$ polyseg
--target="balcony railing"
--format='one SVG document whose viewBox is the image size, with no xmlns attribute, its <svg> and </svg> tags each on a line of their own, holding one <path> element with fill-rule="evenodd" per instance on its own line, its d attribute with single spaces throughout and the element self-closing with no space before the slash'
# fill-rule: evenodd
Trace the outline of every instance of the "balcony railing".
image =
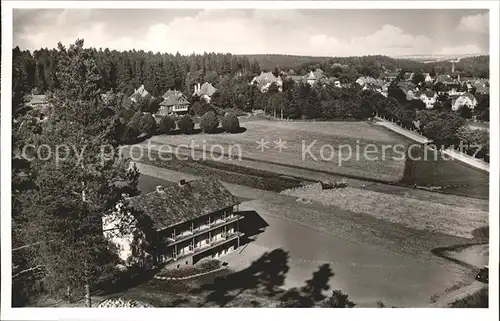
<svg viewBox="0 0 500 321">
<path fill-rule="evenodd" d="M 174 237 L 166 237 L 166 245 L 168 246 L 176 244 L 207 232 L 236 221 L 239 219 L 243 218 L 243 216 L 237 214 L 233 214 L 223 219 L 219 219 L 209 224 L 204 224 L 191 231 L 184 231 L 183 233 L 179 234 Z"/>
<path fill-rule="evenodd" d="M 204 243 L 199 246 L 195 247 L 191 250 L 185 251 L 165 260 L 165 263 L 169 263 L 175 261 L 179 261 L 186 257 L 194 254 L 198 254 L 204 252 L 204 251 L 218 246 L 226 243 L 235 239 L 239 236 L 241 236 L 244 234 L 241 232 L 234 232 L 232 233 L 228 233 L 224 238 L 214 241 L 208 243 Z"/>
</svg>

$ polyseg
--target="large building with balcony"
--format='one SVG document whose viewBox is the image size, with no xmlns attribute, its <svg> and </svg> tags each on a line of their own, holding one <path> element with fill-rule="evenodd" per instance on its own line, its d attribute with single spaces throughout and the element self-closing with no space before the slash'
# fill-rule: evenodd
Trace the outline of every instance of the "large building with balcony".
<svg viewBox="0 0 500 321">
<path fill-rule="evenodd" d="M 241 234 L 239 225 L 242 217 L 238 212 L 238 207 L 240 203 L 219 181 L 210 179 L 201 179 L 188 182 L 180 181 L 177 185 L 164 188 L 158 185 L 156 191 L 129 198 L 128 203 L 131 210 L 124 214 L 118 205 L 118 211 L 103 219 L 103 228 L 105 236 L 116 245 L 119 256 L 126 266 L 134 263 L 147 261 L 156 264 L 166 264 L 167 267 L 178 268 L 191 265 L 206 257 L 216 258 L 233 251 L 239 247 Z M 116 231 L 126 222 L 133 221 L 132 228 L 125 233 Z M 134 220 L 129 220 L 132 215 Z"/>
</svg>

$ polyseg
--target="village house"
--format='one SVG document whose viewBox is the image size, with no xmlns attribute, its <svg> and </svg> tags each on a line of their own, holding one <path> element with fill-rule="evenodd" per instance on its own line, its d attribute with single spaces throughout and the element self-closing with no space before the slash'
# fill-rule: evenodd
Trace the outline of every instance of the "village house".
<svg viewBox="0 0 500 321">
<path fill-rule="evenodd" d="M 165 264 L 169 268 L 178 268 L 192 265 L 204 258 L 216 258 L 233 251 L 240 246 L 240 238 L 243 234 L 240 230 L 240 221 L 243 217 L 239 214 L 238 207 L 240 203 L 218 180 L 205 178 L 188 182 L 182 180 L 177 184 L 167 187 L 157 186 L 156 191 L 125 199 L 133 210 L 125 212 L 123 203 L 117 204 L 117 210 L 112 214 L 103 217 L 103 232 L 106 238 L 116 245 L 118 255 L 126 267 L 134 263 L 159 264 Z M 131 222 L 125 232 L 117 231 L 124 222 Z"/>
<path fill-rule="evenodd" d="M 144 88 L 144 85 L 141 85 L 139 88 L 134 91 L 134 92 L 130 97 L 131 100 L 136 103 L 140 101 L 140 99 L 144 98 L 150 95 L 148 91 Z"/>
<path fill-rule="evenodd" d="M 206 82 L 202 85 L 198 84 L 194 85 L 194 89 L 193 96 L 197 96 L 201 99 L 199 100 L 203 100 L 207 103 L 210 103 L 213 95 L 217 90 L 211 83 Z"/>
<path fill-rule="evenodd" d="M 415 97 L 418 99 L 419 99 L 425 103 L 427 109 L 431 109 L 433 108 L 438 96 L 437 93 L 431 90 L 425 90 L 427 91 L 415 93 Z"/>
<path fill-rule="evenodd" d="M 477 99 L 472 94 L 468 93 L 464 93 L 457 98 L 452 99 L 452 109 L 453 111 L 457 111 L 461 106 L 466 106 L 471 109 L 475 108 L 477 104 Z"/>
<path fill-rule="evenodd" d="M 256 84 L 259 89 L 263 93 L 268 91 L 271 84 L 275 83 L 277 86 L 280 93 L 283 89 L 283 82 L 281 77 L 279 74 L 277 77 L 271 72 L 261 72 L 260 76 L 256 76 L 251 80 L 250 85 Z"/>
<path fill-rule="evenodd" d="M 30 107 L 34 109 L 40 109 L 46 108 L 50 106 L 50 104 L 47 99 L 46 95 L 32 95 L 31 94 L 30 99 L 26 104 L 27 107 Z"/>
<path fill-rule="evenodd" d="M 189 109 L 190 103 L 187 99 L 182 92 L 175 90 L 171 90 L 169 89 L 162 97 L 164 100 L 160 103 L 160 107 L 156 115 L 160 116 L 175 115 L 182 115 L 188 113 Z"/>
</svg>

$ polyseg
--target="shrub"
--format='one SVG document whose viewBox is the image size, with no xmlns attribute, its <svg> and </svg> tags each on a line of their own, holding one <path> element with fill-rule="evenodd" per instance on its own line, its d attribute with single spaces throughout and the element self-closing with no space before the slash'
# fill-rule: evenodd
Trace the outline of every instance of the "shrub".
<svg viewBox="0 0 500 321">
<path fill-rule="evenodd" d="M 157 129 L 157 125 L 155 120 L 153 116 L 151 114 L 147 113 L 142 116 L 140 123 L 140 129 L 142 133 L 148 133 L 146 134 L 152 135 L 156 134 Z"/>
<path fill-rule="evenodd" d="M 143 115 L 142 112 L 139 111 L 135 113 L 128 123 L 127 126 L 132 128 L 138 133 L 140 133 L 141 129 L 141 123 Z"/>
<path fill-rule="evenodd" d="M 337 308 L 353 308 L 356 304 L 348 299 L 348 295 L 339 290 L 333 290 L 331 296 L 324 301 L 323 300 L 323 305 L 324 307 Z"/>
<path fill-rule="evenodd" d="M 184 133 L 191 133 L 194 129 L 194 123 L 192 118 L 188 115 L 185 115 L 181 117 L 177 123 L 178 128 Z"/>
<path fill-rule="evenodd" d="M 225 130 L 230 133 L 234 133 L 237 132 L 240 127 L 238 118 L 233 113 L 229 113 L 225 115 L 222 121 L 222 125 Z"/>
<path fill-rule="evenodd" d="M 126 143 L 129 142 L 135 138 L 139 135 L 139 133 L 133 126 L 127 125 L 125 129 L 123 134 L 122 141 Z"/>
<path fill-rule="evenodd" d="M 176 126 L 175 122 L 172 117 L 168 116 L 166 116 L 162 118 L 159 123 L 159 132 L 163 134 L 166 134 L 173 130 L 175 130 Z"/>
<path fill-rule="evenodd" d="M 200 128 L 206 133 L 214 133 L 219 124 L 219 122 L 215 113 L 213 112 L 206 112 L 202 117 L 200 123 Z"/>
</svg>

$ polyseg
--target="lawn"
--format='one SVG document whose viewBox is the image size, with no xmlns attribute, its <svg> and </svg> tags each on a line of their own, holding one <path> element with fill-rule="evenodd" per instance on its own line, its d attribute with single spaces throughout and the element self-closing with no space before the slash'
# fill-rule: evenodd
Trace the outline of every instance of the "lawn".
<svg viewBox="0 0 500 321">
<path fill-rule="evenodd" d="M 477 204 L 464 202 L 453 205 L 421 200 L 413 198 L 348 187 L 339 189 L 322 190 L 320 184 L 313 184 L 284 191 L 283 194 L 317 201 L 325 205 L 329 205 L 357 213 L 363 213 L 371 215 L 377 218 L 404 225 L 411 228 L 443 233 L 465 238 L 473 238 L 472 233 L 475 229 L 488 225 L 488 212 L 477 208 Z"/>
<path fill-rule="evenodd" d="M 256 121 L 244 123 L 246 131 L 238 134 L 229 134 L 225 133 L 215 134 L 177 135 L 166 135 L 156 136 L 151 140 L 153 144 L 158 145 L 166 144 L 174 146 L 196 144 L 198 150 L 204 149 L 209 152 L 212 145 L 222 146 L 214 149 L 216 155 L 222 151 L 226 156 L 231 150 L 234 155 L 238 151 L 235 145 L 241 146 L 241 157 L 269 163 L 282 164 L 293 167 L 305 168 L 332 173 L 370 179 L 393 182 L 400 180 L 403 176 L 405 163 L 403 158 L 394 159 L 400 155 L 392 149 L 393 144 L 403 143 L 393 135 L 367 122 L 294 122 Z M 267 147 L 262 151 L 256 147 L 261 139 L 268 142 Z M 280 152 L 275 143 L 280 139 L 286 142 L 284 147 Z M 364 155 L 365 148 L 377 149 L 373 152 Z M 388 149 L 382 151 L 382 145 L 389 145 Z"/>
</svg>

